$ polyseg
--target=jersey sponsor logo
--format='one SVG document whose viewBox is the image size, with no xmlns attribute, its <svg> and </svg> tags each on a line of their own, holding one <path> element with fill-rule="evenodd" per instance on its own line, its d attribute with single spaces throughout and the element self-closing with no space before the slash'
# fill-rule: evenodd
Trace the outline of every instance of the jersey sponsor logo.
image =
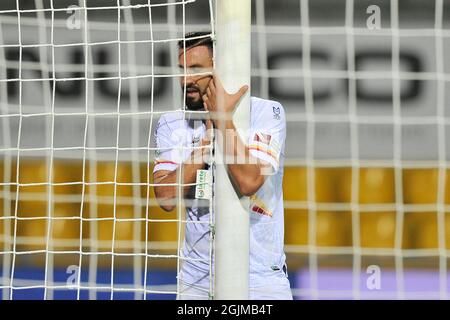
<svg viewBox="0 0 450 320">
<path fill-rule="evenodd" d="M 194 136 L 192 140 L 192 146 L 197 146 L 200 142 L 201 137 L 199 136 Z"/>
</svg>

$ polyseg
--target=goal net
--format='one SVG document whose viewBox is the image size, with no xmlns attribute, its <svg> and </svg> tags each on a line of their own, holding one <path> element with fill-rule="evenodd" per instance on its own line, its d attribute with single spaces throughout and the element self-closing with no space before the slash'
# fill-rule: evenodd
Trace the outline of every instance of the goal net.
<svg viewBox="0 0 450 320">
<path fill-rule="evenodd" d="M 178 69 L 178 43 L 188 31 L 212 30 L 212 5 L 210 1 L 147 1 L 117 0 L 111 1 L 56 1 L 52 0 L 20 1 L 3 1 L 0 5 L 0 121 L 1 125 L 0 204 L 0 287 L 3 299 L 173 299 L 177 293 L 177 274 L 182 258 L 180 251 L 186 220 L 181 201 L 177 201 L 177 209 L 170 213 L 162 212 L 154 196 L 152 172 L 155 158 L 154 131 L 161 114 L 185 109 L 179 79 L 187 71 Z"/>
<path fill-rule="evenodd" d="M 447 167 L 448 149 L 448 73 L 450 69 L 447 57 L 450 51 L 449 32 L 450 1 L 315 1 L 255 2 L 255 55 L 259 61 L 253 93 L 259 92 L 261 96 L 281 101 L 287 110 L 287 162 L 284 178 L 286 235 L 285 240 L 289 266 L 294 295 L 302 299 L 436 299 L 449 297 L 448 260 L 449 231 Z"/>
<path fill-rule="evenodd" d="M 179 110 L 185 114 L 183 92 L 178 79 L 187 73 L 179 68 L 177 43 L 190 31 L 207 30 L 216 35 L 216 1 L 210 0 L 1 0 L 0 13 L 0 288 L 3 299 L 173 299 L 179 291 L 177 275 L 183 260 L 181 250 L 186 222 L 183 199 L 178 198 L 175 212 L 163 212 L 154 198 L 152 171 L 155 160 L 154 128 L 162 115 Z M 397 299 L 448 298 L 448 246 L 450 242 L 450 194 L 447 183 L 449 83 L 450 25 L 450 0 L 396 1 L 392 0 L 252 0 L 251 95 L 278 101 L 285 107 L 287 121 L 286 158 L 284 171 L 285 245 L 289 277 L 294 299 Z M 215 295 L 211 276 L 209 296 Z"/>
</svg>

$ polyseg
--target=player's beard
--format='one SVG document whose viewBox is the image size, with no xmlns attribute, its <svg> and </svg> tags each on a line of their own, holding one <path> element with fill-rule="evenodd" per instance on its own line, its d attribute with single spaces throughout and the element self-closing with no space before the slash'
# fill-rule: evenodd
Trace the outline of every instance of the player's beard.
<svg viewBox="0 0 450 320">
<path fill-rule="evenodd" d="M 193 111 L 198 111 L 204 109 L 203 101 L 201 92 L 199 87 L 194 86 L 188 86 L 190 87 L 186 87 L 186 91 L 191 90 L 197 90 L 198 94 L 199 92 L 199 96 L 198 98 L 194 98 L 190 97 L 186 94 L 185 102 L 186 106 L 187 109 Z"/>
</svg>

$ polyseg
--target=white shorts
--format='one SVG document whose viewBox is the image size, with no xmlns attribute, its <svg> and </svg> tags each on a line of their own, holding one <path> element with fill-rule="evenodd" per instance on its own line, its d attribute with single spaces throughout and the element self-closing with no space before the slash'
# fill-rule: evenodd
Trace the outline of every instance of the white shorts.
<svg viewBox="0 0 450 320">
<path fill-rule="evenodd" d="M 279 280 L 275 283 L 270 283 L 272 284 L 262 286 L 254 287 L 250 287 L 249 292 L 249 300 L 293 300 L 292 292 L 290 286 L 288 278 L 284 278 L 283 280 Z"/>
<path fill-rule="evenodd" d="M 292 294 L 289 281 L 287 277 L 278 278 L 273 282 L 269 284 L 252 287 L 249 290 L 249 300 L 293 300 Z M 179 287 L 179 293 L 177 296 L 177 300 L 206 300 L 210 299 L 209 291 L 210 293 L 209 286 L 194 284 L 190 284 L 180 280 Z"/>
</svg>

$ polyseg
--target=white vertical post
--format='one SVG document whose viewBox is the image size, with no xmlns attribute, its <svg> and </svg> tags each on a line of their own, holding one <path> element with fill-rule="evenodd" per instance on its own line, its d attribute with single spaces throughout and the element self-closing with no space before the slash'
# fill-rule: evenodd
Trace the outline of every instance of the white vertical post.
<svg viewBox="0 0 450 320">
<path fill-rule="evenodd" d="M 216 144 L 215 200 L 215 223 L 216 227 L 215 238 L 215 299 L 227 300 L 232 299 L 248 299 L 249 257 L 249 203 L 248 198 L 239 199 L 230 182 L 222 152 Z M 228 93 L 235 93 L 242 85 L 250 85 L 251 53 L 251 0 L 217 0 L 217 26 L 216 31 L 217 39 L 215 49 L 215 67 L 216 73 L 221 80 Z M 242 140 L 247 143 L 247 134 L 250 123 L 250 93 L 248 92 L 238 106 L 233 119 Z"/>
</svg>

